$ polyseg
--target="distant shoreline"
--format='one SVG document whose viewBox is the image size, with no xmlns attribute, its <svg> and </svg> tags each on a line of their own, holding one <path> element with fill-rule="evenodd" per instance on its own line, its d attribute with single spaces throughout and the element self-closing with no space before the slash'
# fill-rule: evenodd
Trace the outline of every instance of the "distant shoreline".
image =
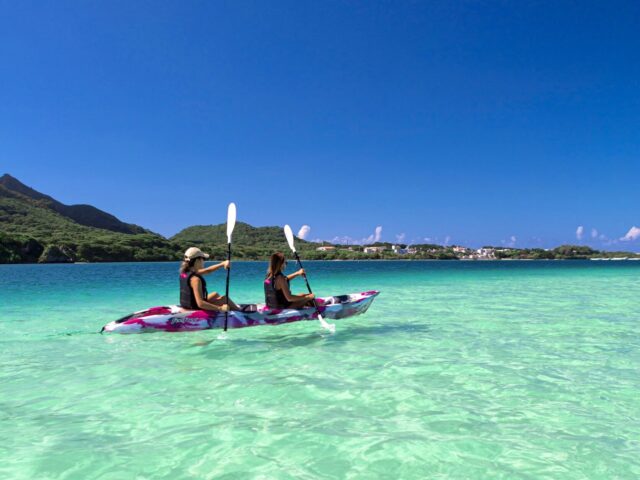
<svg viewBox="0 0 640 480">
<path fill-rule="evenodd" d="M 5 173 L 0 179 L 0 264 L 129 263 L 170 262 L 179 261 L 187 248 L 197 246 L 215 258 L 226 258 L 227 237 L 226 224 L 190 226 L 168 238 L 137 225 L 125 223 L 107 212 L 87 204 L 67 205 L 29 187 L 10 175 Z M 377 241 L 365 245 L 313 242 L 298 238 L 296 244 L 299 254 L 307 261 L 414 261 L 457 260 L 466 261 L 588 259 L 608 260 L 626 258 L 640 258 L 640 252 L 598 251 L 586 245 L 565 244 L 551 249 L 537 248 L 522 248 L 485 245 L 478 249 L 460 245 L 410 244 Z M 233 234 L 233 256 L 236 260 L 265 261 L 276 251 L 289 252 L 282 228 L 278 226 L 255 227 L 243 222 L 236 222 Z"/>
<path fill-rule="evenodd" d="M 537 263 L 548 262 L 567 262 L 571 263 L 582 262 L 595 262 L 595 264 L 601 264 L 637 262 L 640 266 L 640 257 L 632 258 L 612 258 L 597 262 L 602 259 L 584 258 L 533 259 L 529 259 L 525 258 L 521 259 L 515 258 L 476 260 L 462 259 L 417 259 L 407 258 L 385 259 L 302 259 L 305 263 L 336 262 L 386 262 L 390 263 L 394 262 L 409 263 L 432 262 L 455 263 L 477 263 L 481 264 L 507 262 L 509 263 L 520 262 L 533 262 Z M 180 260 L 158 260 L 154 261 L 116 261 L 94 262 L 33 262 L 11 263 L 0 263 L 0 267 L 4 266 L 27 265 L 40 265 L 44 266 L 49 265 L 97 265 L 120 264 L 180 264 Z M 268 263 L 267 259 L 262 260 L 232 259 L 232 263 Z M 209 264 L 222 261 L 222 259 L 216 259 L 205 262 Z"/>
</svg>

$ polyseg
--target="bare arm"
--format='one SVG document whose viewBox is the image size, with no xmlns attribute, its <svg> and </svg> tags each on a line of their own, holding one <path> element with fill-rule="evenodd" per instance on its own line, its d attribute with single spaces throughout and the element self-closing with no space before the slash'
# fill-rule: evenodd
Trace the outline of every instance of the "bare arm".
<svg viewBox="0 0 640 480">
<path fill-rule="evenodd" d="M 227 305 L 218 306 L 211 303 L 202 297 L 201 290 L 201 280 L 195 276 L 190 279 L 190 284 L 193 290 L 195 299 L 197 304 L 200 309 L 205 310 L 215 311 L 222 312 L 227 311 Z"/>
<path fill-rule="evenodd" d="M 299 276 L 301 276 L 305 274 L 305 273 L 304 269 L 299 269 L 299 270 L 287 276 L 288 279 L 291 280 Z"/>
<path fill-rule="evenodd" d="M 217 264 L 198 270 L 197 273 L 201 275 L 205 275 L 209 273 L 211 273 L 221 268 L 225 268 L 225 269 L 229 268 L 229 261 L 224 261 Z"/>
<path fill-rule="evenodd" d="M 287 300 L 287 301 L 292 302 L 305 299 L 313 298 L 310 294 L 296 295 L 292 294 L 286 281 L 282 277 L 278 277 L 276 281 L 278 282 L 279 289 L 281 289 L 283 294 Z"/>
</svg>

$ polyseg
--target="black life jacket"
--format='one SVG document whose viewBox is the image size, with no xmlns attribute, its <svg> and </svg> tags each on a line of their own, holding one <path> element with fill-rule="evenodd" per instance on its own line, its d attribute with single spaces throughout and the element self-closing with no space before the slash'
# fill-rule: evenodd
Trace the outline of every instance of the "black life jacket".
<svg viewBox="0 0 640 480">
<path fill-rule="evenodd" d="M 284 309 L 289 307 L 290 303 L 286 298 L 282 290 L 276 288 L 276 279 L 281 276 L 285 278 L 287 284 L 289 284 L 289 280 L 284 274 L 280 273 L 276 275 L 269 277 L 264 281 L 265 301 L 267 307 L 275 309 Z"/>
<path fill-rule="evenodd" d="M 186 272 L 180 274 L 180 307 L 191 310 L 195 310 L 199 309 L 195 297 L 190 281 L 193 276 L 197 277 L 200 279 L 202 287 L 202 297 L 205 301 L 208 295 L 206 283 L 205 279 L 200 275 L 194 272 Z"/>
</svg>

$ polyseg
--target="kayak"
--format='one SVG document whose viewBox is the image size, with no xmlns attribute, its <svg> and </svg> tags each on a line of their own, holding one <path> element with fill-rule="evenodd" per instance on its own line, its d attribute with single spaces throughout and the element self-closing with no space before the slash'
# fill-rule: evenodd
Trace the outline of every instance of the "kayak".
<svg viewBox="0 0 640 480">
<path fill-rule="evenodd" d="M 187 310 L 175 305 L 154 307 L 133 313 L 115 321 L 110 322 L 103 327 L 101 332 L 130 334 L 159 331 L 172 332 L 179 332 L 223 328 L 225 316 L 224 312 L 219 312 L 200 310 Z M 228 329 L 266 325 L 277 325 L 306 320 L 317 320 L 318 316 L 316 309 L 312 307 L 303 309 L 270 309 L 264 304 L 243 304 L 240 311 L 233 311 L 228 314 Z M 337 320 L 365 313 L 379 292 L 375 290 L 359 293 L 337 296 L 316 298 L 320 312 L 324 318 Z"/>
</svg>

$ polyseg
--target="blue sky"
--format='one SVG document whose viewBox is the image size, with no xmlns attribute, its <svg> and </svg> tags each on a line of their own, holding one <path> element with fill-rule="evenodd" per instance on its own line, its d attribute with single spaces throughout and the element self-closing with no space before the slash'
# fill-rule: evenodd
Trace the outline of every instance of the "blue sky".
<svg viewBox="0 0 640 480">
<path fill-rule="evenodd" d="M 29 185 L 66 203 L 88 203 L 168 236 L 189 225 L 224 222 L 228 201 L 237 202 L 239 219 L 255 225 L 310 225 L 309 238 L 365 240 L 381 225 L 381 240 L 430 241 L 477 245 L 553 246 L 571 241 L 609 249 L 640 249 L 640 229 L 621 240 L 635 226 L 640 227 L 640 46 L 638 2 L 141 2 L 0 2 L 0 173 L 8 172 Z"/>
</svg>

